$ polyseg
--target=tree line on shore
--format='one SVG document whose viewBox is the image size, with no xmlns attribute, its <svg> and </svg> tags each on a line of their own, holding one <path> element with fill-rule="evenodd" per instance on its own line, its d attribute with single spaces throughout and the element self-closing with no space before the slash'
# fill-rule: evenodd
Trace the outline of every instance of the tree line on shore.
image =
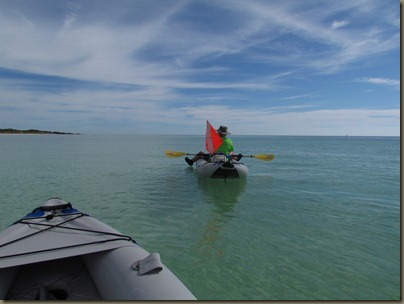
<svg viewBox="0 0 404 304">
<path fill-rule="evenodd" d="M 10 128 L 5 128 L 7 129 L 0 129 L 0 134 L 51 134 L 76 135 L 80 135 L 80 133 L 73 133 L 54 131 L 48 131 L 33 129 L 22 130 L 18 130 Z"/>
</svg>

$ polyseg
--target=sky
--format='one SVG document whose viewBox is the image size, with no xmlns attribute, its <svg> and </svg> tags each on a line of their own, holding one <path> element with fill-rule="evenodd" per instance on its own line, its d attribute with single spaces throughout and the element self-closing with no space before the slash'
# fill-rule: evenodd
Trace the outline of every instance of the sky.
<svg viewBox="0 0 404 304">
<path fill-rule="evenodd" d="M 0 128 L 35 129 L 92 134 L 153 134 L 204 135 L 207 119 L 215 128 L 225 124 L 233 135 L 305 135 L 400 136 L 400 2 L 396 0 L 185 0 L 0 0 Z"/>
</svg>

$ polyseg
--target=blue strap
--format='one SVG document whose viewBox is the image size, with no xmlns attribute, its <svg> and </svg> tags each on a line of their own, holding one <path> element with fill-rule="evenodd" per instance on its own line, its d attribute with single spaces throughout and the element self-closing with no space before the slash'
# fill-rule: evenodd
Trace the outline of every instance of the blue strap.
<svg viewBox="0 0 404 304">
<path fill-rule="evenodd" d="M 43 216 L 45 213 L 44 211 L 40 209 L 37 209 L 33 211 L 32 212 L 27 214 L 24 218 L 28 218 L 39 217 Z"/>
</svg>

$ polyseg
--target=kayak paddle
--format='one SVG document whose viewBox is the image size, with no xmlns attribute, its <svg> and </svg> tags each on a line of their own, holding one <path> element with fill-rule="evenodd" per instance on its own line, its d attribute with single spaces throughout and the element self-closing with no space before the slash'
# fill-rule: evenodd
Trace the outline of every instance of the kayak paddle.
<svg viewBox="0 0 404 304">
<path fill-rule="evenodd" d="M 272 161 L 275 157 L 275 155 L 273 154 L 259 154 L 255 155 L 243 155 L 243 157 L 248 157 L 255 158 L 266 161 Z"/>
<path fill-rule="evenodd" d="M 179 157 L 186 155 L 197 155 L 195 154 L 191 154 L 183 152 L 173 151 L 169 150 L 165 150 L 165 155 L 170 158 L 174 158 Z"/>
<path fill-rule="evenodd" d="M 255 155 L 241 155 L 244 157 L 256 158 L 261 160 L 268 161 L 272 161 L 275 157 L 275 155 L 273 154 L 259 154 Z M 183 156 L 188 155 L 197 155 L 184 152 L 173 151 L 169 150 L 165 150 L 165 155 L 170 158 L 174 158 Z"/>
</svg>

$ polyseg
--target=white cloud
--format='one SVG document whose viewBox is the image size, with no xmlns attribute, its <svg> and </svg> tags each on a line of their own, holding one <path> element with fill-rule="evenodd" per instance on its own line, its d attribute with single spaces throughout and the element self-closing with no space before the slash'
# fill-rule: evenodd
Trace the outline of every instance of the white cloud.
<svg viewBox="0 0 404 304">
<path fill-rule="evenodd" d="M 392 86 L 399 88 L 400 84 L 400 80 L 396 79 L 383 78 L 373 77 L 366 77 L 368 78 L 363 78 L 359 80 L 361 82 L 365 82 L 375 84 L 385 85 Z"/>
<path fill-rule="evenodd" d="M 331 27 L 333 29 L 335 29 L 343 27 L 349 24 L 349 22 L 345 20 L 341 20 L 339 21 L 333 21 Z"/>
<path fill-rule="evenodd" d="M 272 63 L 280 62 L 291 65 L 315 69 L 323 73 L 333 73 L 356 60 L 362 60 L 369 56 L 398 48 L 399 42 L 399 28 L 397 27 L 396 32 L 390 36 L 384 36 L 383 30 L 369 22 L 373 21 L 368 19 L 366 31 L 362 28 L 336 32 L 333 28 L 326 27 L 324 22 L 330 15 L 354 9 L 359 18 L 377 18 L 369 16 L 369 9 L 364 11 L 362 6 L 374 5 L 374 2 L 360 1 L 347 1 L 327 2 L 328 9 L 324 9 L 318 5 L 313 5 L 311 9 L 305 8 L 300 12 L 296 2 L 285 1 L 267 6 L 265 2 L 241 3 L 242 9 L 251 13 L 251 19 L 263 20 L 263 25 L 260 30 L 262 34 L 266 34 L 273 41 L 274 49 L 288 49 L 280 54 L 271 52 L 267 55 L 259 54 L 260 58 L 265 59 Z M 296 37 L 293 43 L 286 44 L 282 41 L 283 45 L 278 45 L 277 40 L 291 33 Z M 333 24 L 340 27 L 347 24 L 347 20 Z M 380 12 L 382 7 L 380 4 L 380 8 L 373 9 Z M 313 46 L 307 45 L 311 41 Z M 313 45 L 318 45 L 317 50 Z M 277 30 L 271 33 L 271 29 Z"/>
<path fill-rule="evenodd" d="M 400 110 L 380 110 L 358 109 L 320 110 L 310 110 L 304 111 L 284 108 L 285 111 L 281 111 L 271 108 L 255 110 L 251 109 L 236 109 L 228 107 L 218 106 L 212 106 L 195 109 L 193 108 L 182 108 L 181 115 L 191 115 L 190 121 L 201 123 L 207 116 L 212 123 L 228 125 L 231 129 L 233 135 L 247 135 L 251 134 L 264 135 L 345 135 L 370 135 L 379 136 L 392 135 L 399 136 L 400 132 Z"/>
<path fill-rule="evenodd" d="M 329 9 L 306 9 L 298 12 L 300 6 L 294 2 L 284 2 L 238 1 L 221 1 L 205 4 L 214 7 L 219 7 L 230 12 L 225 21 L 233 22 L 223 31 L 203 31 L 199 28 L 190 26 L 177 17 L 198 2 L 171 2 L 166 6 L 166 10 L 157 9 L 154 15 L 149 14 L 149 21 L 123 24 L 118 22 L 122 14 L 110 15 L 116 11 L 106 12 L 104 18 L 95 21 L 86 14 L 84 5 L 73 6 L 70 1 L 62 23 L 49 26 L 46 15 L 43 21 L 16 11 L 22 18 L 16 18 L 3 12 L 0 19 L 0 36 L 2 41 L 0 66 L 29 72 L 91 80 L 144 84 L 157 84 L 163 77 L 170 78 L 170 85 L 176 85 L 174 80 L 189 81 L 180 75 L 197 61 L 240 53 L 258 58 L 265 58 L 271 62 L 282 62 L 297 66 L 311 67 L 322 71 L 336 69 L 363 56 L 385 51 L 398 46 L 398 29 L 397 35 L 383 41 L 379 30 L 370 27 L 366 34 L 358 32 L 336 32 L 324 26 L 322 21 L 328 14 L 359 7 L 351 1 L 340 1 L 336 4 L 328 4 Z M 282 54 L 270 52 L 257 52 L 258 47 L 271 48 L 271 41 L 276 47 L 282 37 L 289 34 L 296 35 L 295 45 Z M 171 59 L 163 62 L 147 62 L 138 57 L 139 52 L 146 49 Z M 309 52 L 299 52 L 307 41 L 326 46 L 325 50 L 318 49 L 315 53 Z M 334 28 L 344 26 L 347 21 L 334 21 Z"/>
<path fill-rule="evenodd" d="M 399 14 L 388 13 L 389 19 L 382 19 L 375 23 L 365 23 L 375 18 L 374 11 L 383 16 L 384 4 L 372 1 L 324 1 L 323 5 L 318 5 L 318 1 L 171 1 L 162 3 L 158 1 L 128 1 L 113 3 L 106 1 L 64 1 L 52 2 L 54 6 L 38 9 L 36 0 L 32 0 L 19 7 L 15 2 L 0 2 L 0 67 L 23 72 L 64 77 L 65 81 L 82 80 L 91 82 L 92 87 L 85 87 L 85 83 L 59 90 L 49 91 L 45 79 L 42 91 L 36 83 L 2 79 L 0 107 L 4 109 L 0 121 L 5 122 L 12 118 L 22 122 L 30 117 L 35 121 L 46 120 L 55 124 L 61 121 L 89 121 L 98 119 L 114 123 L 126 121 L 136 124 L 140 122 L 172 123 L 194 125 L 207 118 L 220 121 L 225 117 L 242 133 L 265 129 L 265 134 L 307 132 L 312 134 L 327 126 L 325 116 L 339 126 L 348 123 L 342 115 L 355 115 L 352 119 L 369 126 L 374 122 L 380 122 L 382 118 L 366 118 L 366 110 L 343 112 L 327 110 L 323 112 L 310 111 L 313 94 L 304 87 L 293 88 L 296 79 L 308 78 L 313 72 L 323 74 L 340 72 L 344 66 L 355 69 L 355 63 L 399 48 L 399 27 L 395 28 Z M 398 87 L 399 80 L 368 77 L 359 81 Z M 298 107 L 271 107 L 271 101 L 293 102 L 303 98 Z M 285 92 L 279 99 L 269 95 L 269 92 Z M 114 84 L 129 84 L 126 90 L 116 89 Z M 205 10 L 195 11 L 201 5 Z M 233 106 L 229 106 L 232 100 L 237 100 Z M 102 84 L 110 84 L 108 89 Z"/>
<path fill-rule="evenodd" d="M 36 90 L 28 91 L 21 90 L 19 86 L 10 86 L 4 83 L 0 86 L 2 100 L 8 100 L 6 104 L 0 100 L 0 120 L 4 127 L 15 127 L 20 126 L 46 128 L 76 132 L 88 132 L 92 126 L 102 121 L 105 129 L 98 132 L 118 132 L 113 125 L 125 123 L 132 126 L 132 130 L 136 130 L 146 123 L 152 123 L 160 125 L 177 125 L 188 126 L 190 130 L 198 130 L 207 118 L 213 123 L 229 125 L 234 135 L 264 134 L 283 135 L 399 135 L 400 125 L 400 110 L 376 110 L 360 108 L 356 109 L 319 109 L 318 105 L 303 104 L 284 106 L 267 106 L 261 107 L 255 106 L 248 101 L 235 105 L 222 105 L 220 99 L 210 104 L 206 103 L 206 97 L 196 98 L 187 106 L 181 105 L 173 107 L 170 101 L 183 101 L 184 97 L 167 88 L 144 87 L 132 90 L 87 89 L 49 92 L 45 93 Z M 182 132 L 186 133 L 188 128 L 182 128 Z M 29 81 L 23 85 L 33 85 Z M 26 125 L 29 120 L 32 125 Z M 163 127 L 159 132 L 165 132 Z"/>
</svg>

